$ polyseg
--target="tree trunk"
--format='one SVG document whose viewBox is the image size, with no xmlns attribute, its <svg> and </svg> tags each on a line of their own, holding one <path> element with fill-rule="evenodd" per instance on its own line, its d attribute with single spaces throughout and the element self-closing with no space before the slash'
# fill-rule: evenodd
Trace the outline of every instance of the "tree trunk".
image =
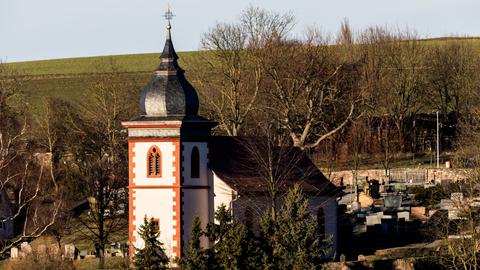
<svg viewBox="0 0 480 270">
<path fill-rule="evenodd" d="M 104 248 L 100 247 L 99 252 L 99 269 L 101 269 L 101 270 L 105 269 L 105 263 Z"/>
</svg>

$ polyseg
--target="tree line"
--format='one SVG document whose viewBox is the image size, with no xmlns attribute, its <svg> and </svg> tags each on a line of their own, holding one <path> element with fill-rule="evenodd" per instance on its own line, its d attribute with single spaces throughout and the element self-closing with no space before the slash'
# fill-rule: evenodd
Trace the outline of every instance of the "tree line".
<svg viewBox="0 0 480 270">
<path fill-rule="evenodd" d="M 316 28 L 307 28 L 303 37 L 293 37 L 291 32 L 295 24 L 295 17 L 290 14 L 280 14 L 253 7 L 249 7 L 241 13 L 239 20 L 229 23 L 218 23 L 202 36 L 202 46 L 207 52 L 204 57 L 191 65 L 193 69 L 190 73 L 203 101 L 202 112 L 220 123 L 216 132 L 231 135 L 254 135 L 257 123 L 272 125 L 291 139 L 290 144 L 310 151 L 322 148 L 335 147 L 335 143 L 344 142 L 349 135 L 345 133 L 355 124 L 357 131 L 371 136 L 370 141 L 380 141 L 381 149 L 369 149 L 377 154 L 384 154 L 387 147 L 392 152 L 411 152 L 420 151 L 418 146 L 424 138 L 423 131 L 415 127 L 415 115 L 439 111 L 443 122 L 449 114 L 467 118 L 474 103 L 471 94 L 479 89 L 479 50 L 470 40 L 450 38 L 435 40 L 424 40 L 414 30 L 374 26 L 361 30 L 354 31 L 346 18 L 341 24 L 339 32 L 335 35 L 324 34 Z M 370 147 L 364 144 L 363 149 Z"/>
<path fill-rule="evenodd" d="M 104 258 L 105 250 L 114 238 L 114 234 L 120 232 L 127 226 L 128 204 L 128 166 L 127 135 L 119 122 L 139 114 L 132 100 L 137 100 L 137 92 L 132 81 L 123 79 L 123 75 L 119 72 L 96 77 L 95 82 L 86 92 L 83 104 L 77 104 L 54 98 L 42 100 L 42 114 L 32 115 L 25 101 L 18 74 L 0 65 L 0 153 L 0 168 L 1 190 L 6 191 L 6 197 L 4 203 L 11 204 L 13 212 L 2 217 L 2 222 L 12 221 L 16 231 L 12 234 L 13 238 L 0 241 L 0 254 L 3 256 L 13 247 L 24 241 L 30 241 L 42 235 L 52 235 L 61 249 L 60 241 L 67 235 L 78 235 L 77 240 L 89 241 L 100 256 L 100 268 L 104 269 Z"/>
</svg>

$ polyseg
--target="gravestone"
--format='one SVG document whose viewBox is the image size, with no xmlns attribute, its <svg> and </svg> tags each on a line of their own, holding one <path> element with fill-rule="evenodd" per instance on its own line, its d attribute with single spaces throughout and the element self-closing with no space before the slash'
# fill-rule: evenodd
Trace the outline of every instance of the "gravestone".
<svg viewBox="0 0 480 270">
<path fill-rule="evenodd" d="M 366 216 L 366 225 L 368 226 L 372 226 L 378 224 L 380 224 L 380 218 L 376 215 L 369 215 L 371 216 Z"/>
<path fill-rule="evenodd" d="M 68 259 L 74 259 L 75 257 L 75 245 L 71 244 L 67 244 L 64 246 L 65 258 Z"/>
<path fill-rule="evenodd" d="M 384 206 L 388 208 L 397 208 L 401 206 L 402 200 L 402 196 L 398 195 L 392 195 L 388 196 L 385 196 L 384 199 Z"/>
<path fill-rule="evenodd" d="M 354 212 L 355 213 L 360 211 L 361 210 L 361 206 L 360 203 L 355 201 L 356 202 L 352 202 L 351 206 L 352 212 Z"/>
<path fill-rule="evenodd" d="M 83 250 L 79 252 L 79 256 L 81 259 L 85 259 L 88 254 L 89 253 L 85 250 Z"/>
<path fill-rule="evenodd" d="M 451 220 L 455 220 L 463 218 L 460 216 L 461 212 L 457 209 L 451 208 L 453 209 L 448 209 L 448 219 Z"/>
<path fill-rule="evenodd" d="M 24 253 L 30 253 L 32 252 L 32 248 L 29 244 L 28 242 L 22 242 L 20 245 L 20 250 Z"/>
<path fill-rule="evenodd" d="M 372 179 L 370 182 L 370 196 L 374 199 L 379 199 L 380 197 L 380 184 L 378 180 Z"/>
<path fill-rule="evenodd" d="M 399 219 L 403 218 L 405 221 L 409 221 L 410 215 L 410 213 L 405 211 L 406 212 L 398 212 L 397 214 L 397 218 Z"/>
<path fill-rule="evenodd" d="M 452 208 L 453 207 L 453 203 L 452 200 L 448 199 L 441 199 L 440 203 L 440 207 L 441 209 L 445 209 L 447 210 Z"/>
<path fill-rule="evenodd" d="M 14 247 L 12 248 L 11 249 L 11 259 L 18 259 L 19 255 L 19 251 L 18 248 Z"/>
</svg>

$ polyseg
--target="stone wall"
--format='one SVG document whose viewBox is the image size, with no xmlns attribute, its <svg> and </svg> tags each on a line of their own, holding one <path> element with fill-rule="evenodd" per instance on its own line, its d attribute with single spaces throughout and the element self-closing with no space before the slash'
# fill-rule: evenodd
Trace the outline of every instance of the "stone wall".
<svg viewBox="0 0 480 270">
<path fill-rule="evenodd" d="M 470 169 L 463 169 L 441 168 L 437 169 L 413 168 L 403 168 L 391 170 L 397 172 L 404 172 L 407 174 L 414 174 L 425 175 L 426 183 L 439 183 L 443 182 L 447 180 L 456 181 L 466 179 L 468 175 Z M 348 185 L 352 184 L 353 176 L 353 170 L 332 171 L 331 173 L 325 173 L 327 170 L 322 170 L 325 174 L 334 184 L 339 186 L 343 178 L 343 185 Z M 359 179 L 361 178 L 368 177 L 369 180 L 374 179 L 385 182 L 388 180 L 388 176 L 385 175 L 385 169 L 373 169 L 371 170 L 358 170 L 357 175 Z"/>
</svg>

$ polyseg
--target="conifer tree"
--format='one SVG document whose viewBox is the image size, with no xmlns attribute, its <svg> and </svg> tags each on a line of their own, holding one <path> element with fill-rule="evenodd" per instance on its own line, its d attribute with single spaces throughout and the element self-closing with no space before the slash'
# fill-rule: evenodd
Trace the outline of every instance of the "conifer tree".
<svg viewBox="0 0 480 270">
<path fill-rule="evenodd" d="M 325 253 L 318 230 L 317 222 L 313 216 L 308 212 L 308 199 L 304 196 L 298 184 L 287 193 L 283 206 L 274 220 L 272 215 L 266 214 L 262 220 L 261 227 L 262 231 L 264 255 L 264 269 L 317 269 L 321 258 Z"/>
<path fill-rule="evenodd" d="M 148 220 L 147 217 L 144 217 L 144 224 L 140 226 L 139 231 L 140 236 L 144 241 L 144 248 L 135 248 L 136 251 L 134 264 L 137 270 L 157 270 L 166 269 L 169 262 L 169 259 L 165 253 L 163 248 L 163 244 L 158 240 L 159 232 L 153 220 Z"/>
<path fill-rule="evenodd" d="M 232 216 L 229 210 L 222 204 L 217 210 L 215 214 L 216 223 L 210 223 L 207 225 L 206 236 L 215 245 L 207 251 L 208 259 L 207 263 L 210 269 L 259 269 L 261 260 L 261 251 L 258 243 L 255 239 L 253 234 L 240 222 Z"/>
<path fill-rule="evenodd" d="M 200 219 L 197 215 L 193 220 L 191 238 L 189 242 L 188 248 L 185 254 L 184 258 L 180 259 L 179 262 L 181 269 L 190 270 L 204 270 L 208 269 L 206 260 L 207 258 L 205 252 L 202 248 L 200 244 L 200 238 L 203 234 L 201 227 L 201 223 Z"/>
</svg>

